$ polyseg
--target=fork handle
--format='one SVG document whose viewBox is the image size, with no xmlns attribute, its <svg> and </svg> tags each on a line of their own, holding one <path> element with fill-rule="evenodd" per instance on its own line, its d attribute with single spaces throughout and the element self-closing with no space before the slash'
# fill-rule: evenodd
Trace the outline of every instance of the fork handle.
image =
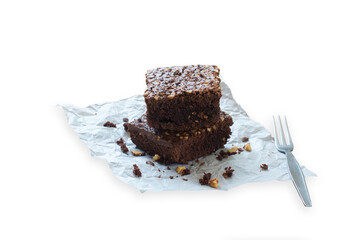
<svg viewBox="0 0 360 240">
<path fill-rule="evenodd" d="M 311 207 L 312 205 L 310 197 L 303 173 L 299 165 L 294 156 L 291 152 L 285 152 L 285 153 L 287 160 L 289 173 L 292 181 L 302 200 L 303 204 L 307 207 Z"/>
</svg>

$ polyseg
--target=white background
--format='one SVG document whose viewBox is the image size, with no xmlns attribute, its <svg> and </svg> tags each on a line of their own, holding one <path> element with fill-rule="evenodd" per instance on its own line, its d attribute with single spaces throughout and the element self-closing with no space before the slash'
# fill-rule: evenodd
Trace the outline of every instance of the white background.
<svg viewBox="0 0 360 240">
<path fill-rule="evenodd" d="M 355 1 L 102 1 L 1 1 L 0 6 L 0 123 L 0 239 L 248 239 L 252 240 L 359 239 L 358 219 L 359 209 L 359 125 L 360 31 L 360 5 Z M 143 93 L 145 86 L 144 74 L 149 68 L 188 64 L 215 64 L 220 67 L 223 78 L 232 89 L 235 98 L 254 120 L 271 130 L 271 116 L 278 113 L 287 115 L 295 145 L 294 153 L 300 163 L 317 173 L 319 177 L 307 179 L 313 203 L 313 208 L 304 208 L 291 182 L 274 182 L 247 184 L 228 191 L 174 192 L 147 192 L 143 194 L 115 178 L 104 161 L 90 157 L 89 151 L 67 124 L 64 113 L 56 104 L 71 104 L 82 106 L 116 100 Z"/>
</svg>

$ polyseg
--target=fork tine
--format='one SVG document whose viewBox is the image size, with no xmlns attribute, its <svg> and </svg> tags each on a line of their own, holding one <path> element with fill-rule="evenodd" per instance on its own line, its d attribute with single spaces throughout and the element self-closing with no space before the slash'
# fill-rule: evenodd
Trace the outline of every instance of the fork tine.
<svg viewBox="0 0 360 240">
<path fill-rule="evenodd" d="M 287 122 L 287 119 L 285 115 L 284 117 L 287 134 L 287 138 L 288 138 L 289 145 L 293 146 L 292 138 L 291 137 Z"/>
<path fill-rule="evenodd" d="M 277 146 L 279 145 L 277 130 L 276 125 L 275 116 L 273 116 L 273 129 L 274 133 L 273 134 L 276 147 Z"/>
<path fill-rule="evenodd" d="M 281 119 L 279 115 L 278 114 L 278 119 L 280 127 L 279 128 L 280 134 L 280 138 L 282 145 L 287 145 L 286 142 L 285 136 L 284 133 Z"/>
</svg>

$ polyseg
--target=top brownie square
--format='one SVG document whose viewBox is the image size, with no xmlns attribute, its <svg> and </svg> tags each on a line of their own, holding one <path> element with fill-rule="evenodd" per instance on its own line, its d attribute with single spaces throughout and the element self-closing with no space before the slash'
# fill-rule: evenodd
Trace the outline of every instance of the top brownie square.
<svg viewBox="0 0 360 240">
<path fill-rule="evenodd" d="M 190 66 L 179 66 L 159 68 L 148 70 L 146 74 L 146 80 L 147 88 L 144 95 L 147 106 L 147 115 L 148 123 L 152 128 L 180 131 L 184 131 L 199 128 L 211 126 L 219 120 L 220 116 L 220 110 L 219 103 L 221 96 L 221 92 L 219 72 L 219 67 L 212 65 L 192 65 Z"/>
</svg>

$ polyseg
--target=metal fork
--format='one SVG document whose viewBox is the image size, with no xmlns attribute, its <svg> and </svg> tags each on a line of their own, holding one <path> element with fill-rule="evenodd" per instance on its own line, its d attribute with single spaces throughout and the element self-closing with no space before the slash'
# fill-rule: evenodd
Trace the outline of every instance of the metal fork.
<svg viewBox="0 0 360 240">
<path fill-rule="evenodd" d="M 275 141 L 275 145 L 279 152 L 283 153 L 286 155 L 289 173 L 292 181 L 305 207 L 311 207 L 312 205 L 310 197 L 303 173 L 299 165 L 294 156 L 291 152 L 292 152 L 294 147 L 290 134 L 288 126 L 286 117 L 284 116 L 285 129 L 287 137 L 287 143 L 284 133 L 283 125 L 280 116 L 277 117 L 278 121 L 277 124 L 275 118 L 273 115 L 274 137 Z M 277 125 L 279 125 L 280 141 L 278 136 Z"/>
</svg>

